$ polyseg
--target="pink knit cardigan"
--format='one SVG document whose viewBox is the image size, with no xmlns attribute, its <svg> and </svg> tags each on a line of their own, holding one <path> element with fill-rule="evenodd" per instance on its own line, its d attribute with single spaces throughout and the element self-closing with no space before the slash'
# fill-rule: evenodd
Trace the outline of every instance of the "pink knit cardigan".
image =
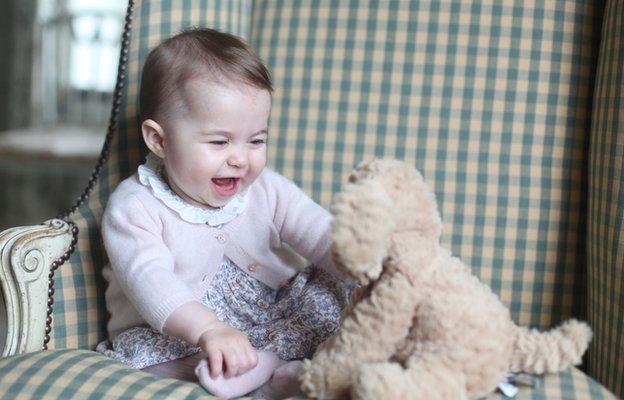
<svg viewBox="0 0 624 400">
<path fill-rule="evenodd" d="M 311 199 L 291 181 L 266 166 L 262 173 L 249 187 L 247 204 L 244 211 L 219 229 L 203 223 L 187 222 L 152 194 L 151 189 L 141 184 L 135 174 L 121 182 L 111 195 L 102 218 L 102 236 L 110 263 L 103 268 L 103 276 L 109 284 L 105 294 L 107 308 L 111 315 L 108 325 L 109 340 L 130 327 L 148 324 L 161 332 L 167 317 L 177 308 L 190 301 L 201 299 L 225 256 L 249 274 L 276 290 L 298 271 L 273 252 L 283 241 L 308 260 L 342 279 L 331 260 L 330 251 L 331 240 L 330 233 L 331 214 Z"/>
</svg>

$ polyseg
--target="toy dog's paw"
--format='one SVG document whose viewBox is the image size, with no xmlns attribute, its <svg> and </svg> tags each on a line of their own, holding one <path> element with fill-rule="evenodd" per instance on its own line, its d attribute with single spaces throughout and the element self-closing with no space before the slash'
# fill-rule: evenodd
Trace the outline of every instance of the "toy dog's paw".
<svg viewBox="0 0 624 400">
<path fill-rule="evenodd" d="M 345 367 L 341 367 L 339 363 L 326 362 L 329 358 L 315 356 L 314 360 L 305 360 L 300 372 L 299 377 L 301 384 L 301 389 L 309 398 L 320 398 L 324 399 L 337 398 L 344 398 L 348 393 L 349 388 L 351 384 L 350 369 Z M 321 358 L 326 361 L 322 363 Z"/>
<path fill-rule="evenodd" d="M 351 390 L 351 398 L 364 400 L 385 398 L 390 399 L 400 399 L 407 398 L 405 393 L 401 393 L 399 389 L 403 386 L 399 384 L 404 373 L 403 369 L 399 364 L 393 363 L 375 363 L 361 366 L 358 376 Z"/>
<path fill-rule="evenodd" d="M 323 370 L 314 365 L 311 360 L 307 359 L 303 361 L 303 365 L 299 374 L 299 379 L 301 382 L 301 389 L 306 395 L 312 398 L 319 398 L 324 391 L 323 384 L 325 380 Z"/>
</svg>

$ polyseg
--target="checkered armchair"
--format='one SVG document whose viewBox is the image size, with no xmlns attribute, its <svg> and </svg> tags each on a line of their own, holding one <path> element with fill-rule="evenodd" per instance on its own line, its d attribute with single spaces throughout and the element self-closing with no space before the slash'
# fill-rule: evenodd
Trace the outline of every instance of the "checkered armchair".
<svg viewBox="0 0 624 400">
<path fill-rule="evenodd" d="M 93 351 L 106 334 L 105 282 L 99 273 L 107 259 L 100 237 L 100 220 L 109 195 L 119 182 L 134 172 L 146 153 L 139 132 L 137 93 L 142 63 L 149 50 L 163 38 L 190 26 L 208 26 L 243 36 L 268 64 L 276 87 L 271 117 L 268 165 L 293 180 L 314 199 L 327 208 L 357 162 L 379 156 L 406 160 L 418 168 L 435 190 L 444 222 L 443 243 L 499 295 L 518 324 L 547 329 L 572 316 L 588 321 L 596 332 L 583 366 L 541 378 L 536 387 L 521 387 L 519 399 L 609 399 L 624 396 L 624 93 L 624 2 L 620 0 L 532 1 L 432 0 L 400 1 L 171 0 L 167 1 L 130 0 L 111 117 L 105 145 L 84 194 L 66 214 L 39 226 L 10 229 L 0 234 L 0 273 L 4 302 L 0 302 L 0 340 L 0 398 L 211 398 L 199 385 L 151 375 L 125 366 Z"/>
</svg>

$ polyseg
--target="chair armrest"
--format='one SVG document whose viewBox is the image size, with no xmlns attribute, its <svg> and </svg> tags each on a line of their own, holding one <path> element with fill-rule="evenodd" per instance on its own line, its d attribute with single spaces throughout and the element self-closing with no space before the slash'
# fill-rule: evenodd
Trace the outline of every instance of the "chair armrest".
<svg viewBox="0 0 624 400">
<path fill-rule="evenodd" d="M 67 259 L 73 250 L 75 242 L 73 238 L 78 229 L 63 221 L 58 219 L 51 219 L 40 225 L 10 228 L 0 233 L 0 349 L 4 357 L 40 350 L 45 347 L 44 339 L 49 332 L 51 324 L 51 303 L 48 299 L 53 293 L 53 273 L 55 268 Z"/>
</svg>

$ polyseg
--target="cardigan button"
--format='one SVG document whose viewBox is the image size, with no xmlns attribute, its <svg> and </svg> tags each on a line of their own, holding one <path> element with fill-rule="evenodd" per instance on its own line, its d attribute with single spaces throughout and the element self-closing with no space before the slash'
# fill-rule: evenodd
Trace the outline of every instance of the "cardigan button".
<svg viewBox="0 0 624 400">
<path fill-rule="evenodd" d="M 257 263 L 253 263 L 249 265 L 248 264 L 247 269 L 251 272 L 255 272 L 258 266 L 258 264 Z"/>
<path fill-rule="evenodd" d="M 258 299 L 256 303 L 260 308 L 267 309 L 269 306 L 268 302 L 262 299 Z"/>
<path fill-rule="evenodd" d="M 225 243 L 227 241 L 227 237 L 224 234 L 220 233 L 216 235 L 217 240 L 221 243 Z"/>
</svg>

